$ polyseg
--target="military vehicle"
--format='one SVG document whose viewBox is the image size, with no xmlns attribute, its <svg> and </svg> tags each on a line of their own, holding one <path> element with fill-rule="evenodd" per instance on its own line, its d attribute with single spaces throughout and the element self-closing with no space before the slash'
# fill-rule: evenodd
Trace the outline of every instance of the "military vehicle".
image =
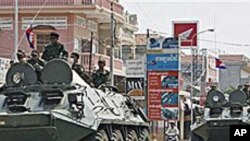
<svg viewBox="0 0 250 141">
<path fill-rule="evenodd" d="M 192 141 L 229 141 L 230 139 L 230 126 L 233 125 L 245 125 L 250 124 L 250 120 L 249 117 L 250 113 L 250 109 L 249 105 L 247 101 L 248 98 L 246 93 L 240 90 L 236 90 L 229 94 L 228 101 L 225 97 L 225 94 L 224 94 L 218 90 L 212 90 L 207 94 L 207 98 L 205 106 L 204 112 L 201 119 L 199 120 L 197 119 L 193 125 L 192 124 L 191 129 L 193 134 L 192 139 Z"/>
<path fill-rule="evenodd" d="M 37 78 L 36 71 L 30 64 L 24 63 L 15 63 L 8 71 L 6 77 L 6 82 L 1 89 L 0 96 L 0 140 L 3 141 L 150 141 L 149 123 L 146 117 L 135 101 L 128 96 L 117 93 L 115 88 L 110 86 L 104 86 L 100 89 L 93 88 L 79 76 L 76 72 L 72 71 L 68 63 L 58 58 L 47 63 L 42 70 L 39 78 Z"/>
</svg>

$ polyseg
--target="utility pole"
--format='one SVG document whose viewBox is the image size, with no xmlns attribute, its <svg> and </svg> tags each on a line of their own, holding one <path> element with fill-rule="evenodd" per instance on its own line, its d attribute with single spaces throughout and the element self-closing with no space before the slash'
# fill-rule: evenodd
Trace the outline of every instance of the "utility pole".
<svg viewBox="0 0 250 141">
<path fill-rule="evenodd" d="M 111 46 L 110 50 L 111 48 L 110 59 L 110 68 L 111 82 L 111 86 L 115 85 L 114 84 L 114 75 L 113 71 L 114 65 L 113 66 L 114 54 L 114 19 L 113 6 L 113 2 L 111 2 Z"/>
<path fill-rule="evenodd" d="M 92 55 L 93 41 L 93 31 L 91 31 L 91 35 L 90 44 L 90 49 L 89 54 L 90 52 L 89 57 L 89 76 L 91 76 L 91 72 L 92 60 Z"/>
<path fill-rule="evenodd" d="M 14 38 L 15 36 L 14 49 L 14 53 L 12 57 L 13 61 L 14 60 L 16 59 L 16 55 L 18 48 L 18 25 L 19 27 L 18 20 L 18 0 L 15 0 L 15 34 Z"/>
</svg>

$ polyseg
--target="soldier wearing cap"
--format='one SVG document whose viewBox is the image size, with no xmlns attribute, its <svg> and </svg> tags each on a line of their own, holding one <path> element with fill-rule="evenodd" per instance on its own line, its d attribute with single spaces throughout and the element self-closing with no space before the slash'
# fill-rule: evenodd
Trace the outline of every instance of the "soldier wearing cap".
<svg viewBox="0 0 250 141">
<path fill-rule="evenodd" d="M 38 51 L 36 50 L 32 50 L 31 55 L 31 57 L 28 61 L 27 59 L 27 63 L 31 64 L 35 69 L 38 77 L 40 79 L 41 72 L 44 66 L 45 66 L 44 62 L 40 59 L 40 55 Z"/>
<path fill-rule="evenodd" d="M 78 53 L 74 52 L 72 53 L 71 54 L 71 55 L 69 59 L 70 64 L 72 64 L 72 70 L 76 70 L 74 71 L 84 80 L 90 85 L 93 86 L 89 77 L 86 73 L 84 67 L 80 64 L 78 63 L 79 57 L 80 57 Z"/>
<path fill-rule="evenodd" d="M 18 61 L 21 63 L 26 63 L 26 55 L 24 51 L 22 50 L 18 50 L 17 55 L 16 53 Z"/>
<path fill-rule="evenodd" d="M 45 64 L 44 63 L 40 58 L 40 53 L 36 50 L 32 50 L 31 54 L 31 58 L 28 60 L 26 61 L 33 66 L 40 65 L 38 66 L 44 67 Z"/>
<path fill-rule="evenodd" d="M 54 32 L 53 32 L 51 33 L 50 34 L 50 39 L 51 43 L 45 47 L 45 49 L 43 53 L 42 58 L 43 59 L 46 61 L 49 61 L 56 58 L 65 59 L 65 56 L 67 59 L 67 54 L 68 54 L 66 50 L 64 48 L 63 44 L 62 44 L 58 42 L 59 36 L 60 35 Z"/>
<path fill-rule="evenodd" d="M 92 82 L 93 82 L 95 87 L 97 88 L 102 85 L 104 84 L 104 85 L 108 83 L 109 82 L 109 78 L 110 74 L 107 70 L 104 69 L 105 65 L 105 60 L 101 59 L 98 61 L 99 70 L 98 68 L 97 70 L 93 72 L 92 77 Z"/>
</svg>

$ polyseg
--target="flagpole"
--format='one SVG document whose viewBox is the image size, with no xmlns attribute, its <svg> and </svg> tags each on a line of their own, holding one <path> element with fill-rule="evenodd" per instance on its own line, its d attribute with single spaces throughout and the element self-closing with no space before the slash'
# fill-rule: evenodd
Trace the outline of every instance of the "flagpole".
<svg viewBox="0 0 250 141">
<path fill-rule="evenodd" d="M 19 27 L 18 20 L 18 0 L 15 0 L 15 30 L 14 34 L 15 32 L 14 41 L 14 53 L 12 57 L 13 61 L 14 60 L 16 59 L 16 55 L 18 48 L 18 32 L 19 28 L 18 25 Z"/>
</svg>

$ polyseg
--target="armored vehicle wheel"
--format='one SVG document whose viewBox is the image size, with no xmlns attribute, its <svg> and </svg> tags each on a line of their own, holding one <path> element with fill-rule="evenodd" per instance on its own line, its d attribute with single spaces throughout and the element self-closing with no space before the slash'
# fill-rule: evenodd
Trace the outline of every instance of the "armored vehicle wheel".
<svg viewBox="0 0 250 141">
<path fill-rule="evenodd" d="M 112 141 L 124 141 L 123 136 L 120 130 L 114 130 L 114 132 L 112 134 L 112 139 L 111 137 Z"/>
<path fill-rule="evenodd" d="M 150 141 L 150 137 L 149 130 L 147 129 L 143 129 L 140 134 L 139 137 L 139 141 Z"/>
<path fill-rule="evenodd" d="M 97 131 L 96 135 L 94 140 L 97 141 L 109 141 L 108 135 L 107 135 L 106 131 L 102 129 L 102 130 Z"/>
<path fill-rule="evenodd" d="M 130 130 L 128 133 L 127 141 L 139 141 L 138 138 L 138 137 L 135 131 L 134 130 Z"/>
</svg>

